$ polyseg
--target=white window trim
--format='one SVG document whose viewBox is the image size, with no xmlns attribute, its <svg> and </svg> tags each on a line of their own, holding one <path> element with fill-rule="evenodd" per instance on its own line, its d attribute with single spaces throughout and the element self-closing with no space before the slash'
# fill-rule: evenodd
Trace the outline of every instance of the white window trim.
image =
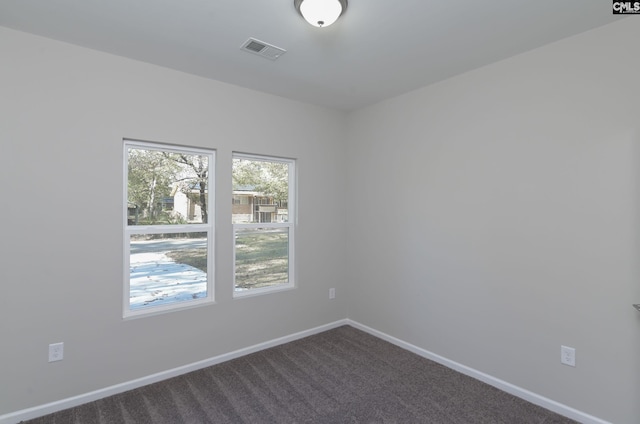
<svg viewBox="0 0 640 424">
<path fill-rule="evenodd" d="M 128 139 L 123 139 L 123 209 L 124 243 L 123 296 L 122 302 L 123 318 L 133 318 L 156 315 L 172 311 L 187 309 L 214 303 L 215 250 L 215 209 L 214 205 L 215 197 L 215 162 L 216 154 L 215 150 L 210 150 Z M 158 150 L 179 153 L 186 153 L 209 156 L 209 160 L 207 213 L 208 219 L 208 224 L 164 225 L 143 226 L 137 225 L 133 226 L 128 224 L 128 151 L 130 147 L 151 150 Z M 203 232 L 207 234 L 207 296 L 203 298 L 134 310 L 130 310 L 130 243 L 131 235 L 138 234 L 184 233 L 185 232 Z"/>
<path fill-rule="evenodd" d="M 232 224 L 233 230 L 232 234 L 233 238 L 232 243 L 233 248 L 232 279 L 232 284 L 233 298 L 238 299 L 256 296 L 289 290 L 296 288 L 295 270 L 296 266 L 295 257 L 295 230 L 297 219 L 297 204 L 296 200 L 297 186 L 296 159 L 292 159 L 262 155 L 257 155 L 233 152 L 232 159 L 241 159 L 276 162 L 288 164 L 289 168 L 288 177 L 288 222 L 282 223 L 236 223 Z M 288 283 L 275 286 L 239 291 L 235 291 L 236 273 L 236 247 L 235 238 L 237 230 L 241 228 L 288 228 Z"/>
</svg>

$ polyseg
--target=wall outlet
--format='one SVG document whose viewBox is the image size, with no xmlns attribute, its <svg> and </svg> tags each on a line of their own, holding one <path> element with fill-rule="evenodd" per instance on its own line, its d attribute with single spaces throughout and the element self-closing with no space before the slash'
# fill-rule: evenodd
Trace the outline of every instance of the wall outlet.
<svg viewBox="0 0 640 424">
<path fill-rule="evenodd" d="M 63 359 L 64 353 L 64 343 L 60 342 L 60 343 L 49 344 L 49 358 L 48 362 L 60 361 Z"/>
<path fill-rule="evenodd" d="M 329 299 L 335 299 L 336 294 L 335 293 L 335 288 L 330 288 L 329 291 Z"/>
<path fill-rule="evenodd" d="M 575 367 L 576 365 L 576 353 L 575 348 L 565 346 L 561 346 L 561 363 L 570 366 Z"/>
</svg>

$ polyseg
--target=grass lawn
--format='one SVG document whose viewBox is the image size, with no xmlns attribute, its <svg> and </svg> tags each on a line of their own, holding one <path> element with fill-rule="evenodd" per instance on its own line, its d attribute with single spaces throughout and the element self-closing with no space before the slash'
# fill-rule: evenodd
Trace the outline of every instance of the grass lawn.
<svg viewBox="0 0 640 424">
<path fill-rule="evenodd" d="M 236 238 L 236 289 L 248 289 L 272 286 L 288 282 L 288 229 L 278 230 L 262 230 L 248 229 L 239 231 Z M 167 256 L 176 262 L 186 264 L 207 272 L 207 266 L 206 249 L 187 249 L 168 252 Z"/>
<path fill-rule="evenodd" d="M 200 248 L 196 249 L 185 249 L 174 251 L 170 251 L 165 254 L 177 263 L 183 263 L 191 266 L 201 270 L 206 273 L 207 271 L 207 248 Z"/>
</svg>

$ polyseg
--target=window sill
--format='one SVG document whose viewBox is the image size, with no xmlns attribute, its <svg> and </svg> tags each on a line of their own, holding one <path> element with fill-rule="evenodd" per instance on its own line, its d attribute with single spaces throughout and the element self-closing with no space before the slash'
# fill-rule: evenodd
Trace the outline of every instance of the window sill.
<svg viewBox="0 0 640 424">
<path fill-rule="evenodd" d="M 123 320 L 128 320 L 141 318 L 169 313 L 179 311 L 201 307 L 210 305 L 214 305 L 217 303 L 212 299 L 208 299 L 204 299 L 178 303 L 161 306 L 151 307 L 125 311 L 123 315 Z"/>
<path fill-rule="evenodd" d="M 274 287 L 270 287 L 255 289 L 251 289 L 239 291 L 234 290 L 233 297 L 235 299 L 239 299 L 264 295 L 286 291 L 292 290 L 296 288 L 294 284 L 287 284 L 280 286 Z"/>
</svg>

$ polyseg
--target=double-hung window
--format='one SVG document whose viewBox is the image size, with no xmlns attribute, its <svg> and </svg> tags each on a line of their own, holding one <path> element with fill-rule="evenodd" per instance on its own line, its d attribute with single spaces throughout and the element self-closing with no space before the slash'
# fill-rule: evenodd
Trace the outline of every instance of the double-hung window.
<svg viewBox="0 0 640 424">
<path fill-rule="evenodd" d="M 235 153 L 233 157 L 232 174 L 233 187 L 232 210 L 232 217 L 234 241 L 234 297 L 264 293 L 294 287 L 294 251 L 295 209 L 295 161 L 291 159 L 278 158 Z"/>
<path fill-rule="evenodd" d="M 123 315 L 127 317 L 193 306 L 213 301 L 214 220 L 212 208 L 214 180 L 214 151 L 129 140 L 124 140 L 124 278 Z"/>
</svg>

